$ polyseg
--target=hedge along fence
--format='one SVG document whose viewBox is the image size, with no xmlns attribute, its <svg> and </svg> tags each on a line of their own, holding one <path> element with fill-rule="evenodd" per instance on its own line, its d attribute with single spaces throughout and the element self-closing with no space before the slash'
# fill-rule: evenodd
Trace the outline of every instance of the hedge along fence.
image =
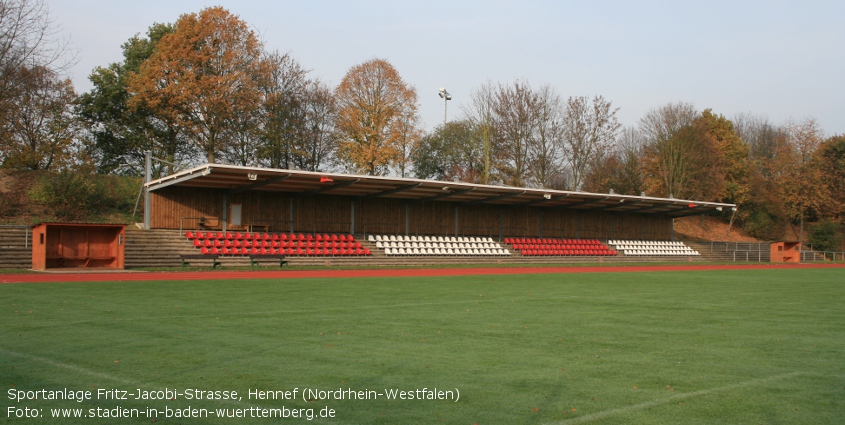
<svg viewBox="0 0 845 425">
<path fill-rule="evenodd" d="M 128 177 L 109 175 L 94 175 L 64 171 L 57 173 L 43 173 L 27 194 L 30 200 L 42 206 L 45 217 L 40 217 L 41 220 L 50 219 L 61 221 L 118 221 L 129 222 L 142 181 L 140 177 Z"/>
</svg>

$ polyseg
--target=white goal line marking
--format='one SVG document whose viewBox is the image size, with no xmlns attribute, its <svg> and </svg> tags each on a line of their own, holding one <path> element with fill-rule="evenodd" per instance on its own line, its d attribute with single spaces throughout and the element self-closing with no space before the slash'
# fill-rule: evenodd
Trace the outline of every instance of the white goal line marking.
<svg viewBox="0 0 845 425">
<path fill-rule="evenodd" d="M 619 408 L 611 409 L 557 422 L 552 422 L 544 425 L 565 425 L 585 423 L 621 414 L 650 408 L 676 401 L 694 397 L 708 395 L 715 392 L 726 391 L 758 384 L 801 376 L 819 375 L 817 374 L 802 372 L 792 372 L 763 378 L 754 379 L 724 386 L 703 390 L 677 394 L 670 397 Z"/>
</svg>

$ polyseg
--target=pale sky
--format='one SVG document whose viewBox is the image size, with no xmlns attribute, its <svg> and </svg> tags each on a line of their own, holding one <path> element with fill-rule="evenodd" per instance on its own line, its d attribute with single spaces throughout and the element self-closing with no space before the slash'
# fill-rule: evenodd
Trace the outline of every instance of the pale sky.
<svg viewBox="0 0 845 425">
<path fill-rule="evenodd" d="M 828 136 L 845 132 L 845 2 L 839 1 L 468 1 L 216 1 L 165 1 L 47 0 L 52 15 L 79 54 L 71 76 L 79 93 L 92 89 L 87 77 L 95 67 L 123 60 L 120 45 L 136 33 L 144 34 L 152 23 L 174 23 L 181 14 L 197 12 L 208 6 L 222 5 L 260 33 L 267 49 L 291 53 L 309 73 L 335 87 L 350 67 L 376 57 L 393 63 L 404 80 L 417 89 L 422 122 L 427 130 L 443 122 L 444 103 L 437 93 L 443 86 L 454 96 L 448 107 L 449 119 L 458 118 L 470 92 L 487 81 L 509 83 L 519 79 L 537 87 L 549 83 L 562 97 L 602 95 L 620 109 L 618 115 L 623 126 L 633 125 L 649 110 L 675 101 L 691 102 L 700 110 L 707 108 L 730 118 L 741 112 L 769 118 L 774 124 L 815 116 Z"/>
</svg>

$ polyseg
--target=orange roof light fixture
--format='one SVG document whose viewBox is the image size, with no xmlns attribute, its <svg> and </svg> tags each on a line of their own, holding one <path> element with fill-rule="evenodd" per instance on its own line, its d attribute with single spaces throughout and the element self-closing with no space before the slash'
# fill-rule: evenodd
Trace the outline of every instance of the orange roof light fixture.
<svg viewBox="0 0 845 425">
<path fill-rule="evenodd" d="M 321 176 L 320 181 L 320 183 L 324 183 L 333 182 L 333 179 L 330 178 L 326 176 Z"/>
</svg>

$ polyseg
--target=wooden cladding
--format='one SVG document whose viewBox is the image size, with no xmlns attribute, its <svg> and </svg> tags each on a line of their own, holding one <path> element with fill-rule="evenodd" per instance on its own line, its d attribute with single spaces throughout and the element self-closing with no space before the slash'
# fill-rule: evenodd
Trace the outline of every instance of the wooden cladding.
<svg viewBox="0 0 845 425">
<path fill-rule="evenodd" d="M 276 232 L 286 232 L 292 229 L 297 232 L 345 233 L 352 231 L 354 218 L 354 233 L 391 234 L 442 235 L 505 237 L 539 237 L 666 240 L 672 237 L 672 219 L 664 215 L 628 213 L 533 206 L 514 207 L 490 204 L 480 204 L 465 206 L 446 200 L 406 204 L 405 200 L 390 198 L 374 198 L 356 201 L 351 197 L 319 194 L 314 196 L 298 197 L 291 193 L 263 191 L 248 191 L 225 196 L 223 190 L 185 187 L 168 187 L 151 193 L 151 227 L 170 229 L 197 229 L 200 216 L 220 218 L 222 223 L 224 205 L 241 204 L 241 221 L 245 228 L 250 225 Z"/>
</svg>

